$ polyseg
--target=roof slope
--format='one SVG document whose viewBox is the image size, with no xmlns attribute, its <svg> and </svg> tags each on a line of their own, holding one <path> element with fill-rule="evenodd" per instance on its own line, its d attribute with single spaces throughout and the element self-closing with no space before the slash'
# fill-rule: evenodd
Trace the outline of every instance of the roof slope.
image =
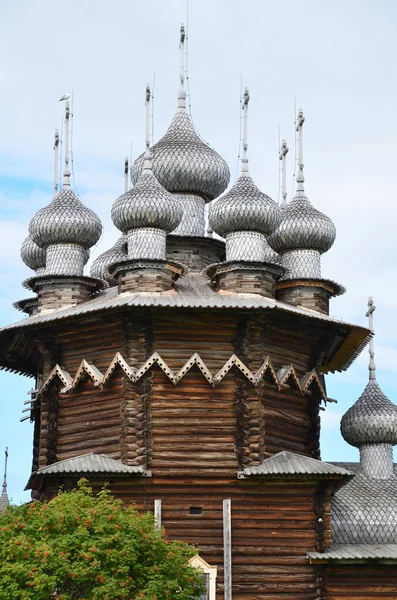
<svg viewBox="0 0 397 600">
<path fill-rule="evenodd" d="M 397 544 L 397 477 L 396 468 L 393 476 L 388 479 L 375 479 L 370 477 L 363 472 L 359 464 L 354 465 L 350 464 L 350 468 L 356 472 L 353 478 L 334 493 L 331 504 L 333 540 L 337 543 L 344 544 Z"/>
<path fill-rule="evenodd" d="M 397 560 L 397 544 L 336 544 L 323 552 L 308 552 L 307 555 L 311 562 L 338 561 L 361 560 Z"/>
<path fill-rule="evenodd" d="M 212 289 L 210 283 L 204 276 L 197 274 L 189 274 L 176 281 L 175 290 L 160 293 L 156 292 L 143 292 L 118 294 L 115 286 L 100 293 L 88 301 L 69 308 L 34 315 L 0 329 L 0 347 L 2 342 L 6 344 L 9 336 L 16 333 L 21 334 L 30 328 L 49 325 L 56 321 L 80 317 L 89 313 L 111 311 L 118 311 L 130 308 L 139 307 L 202 309 L 227 309 L 279 311 L 288 314 L 299 315 L 304 318 L 334 325 L 338 331 L 335 335 L 322 367 L 323 372 L 346 370 L 372 337 L 372 333 L 365 327 L 357 326 L 316 311 L 295 306 L 256 294 L 247 294 L 228 292 L 217 292 Z M 15 369 L 14 365 L 6 359 L 0 366 Z"/>
<path fill-rule="evenodd" d="M 271 478 L 278 477 L 311 477 L 311 476 L 323 478 L 340 478 L 353 475 L 351 472 L 343 468 L 305 456 L 286 451 L 283 451 L 265 460 L 258 466 L 247 467 L 238 473 L 238 478 L 245 478 L 251 476 L 258 476 Z"/>
<path fill-rule="evenodd" d="M 36 470 L 31 476 L 25 489 L 32 489 L 38 481 L 44 476 L 69 475 L 69 476 L 90 475 L 109 475 L 116 476 L 141 475 L 146 477 L 151 475 L 150 471 L 146 471 L 143 467 L 139 466 L 127 465 L 118 460 L 113 459 L 103 454 L 88 453 L 83 455 L 60 461 Z"/>
</svg>

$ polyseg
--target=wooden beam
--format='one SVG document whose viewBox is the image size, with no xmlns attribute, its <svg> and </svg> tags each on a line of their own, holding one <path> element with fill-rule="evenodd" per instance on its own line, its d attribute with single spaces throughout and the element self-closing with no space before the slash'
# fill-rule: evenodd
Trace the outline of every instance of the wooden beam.
<svg viewBox="0 0 397 600">
<path fill-rule="evenodd" d="M 163 502 L 159 499 L 155 499 L 154 502 L 154 509 L 155 527 L 157 530 L 161 530 L 161 502 Z"/>
<path fill-rule="evenodd" d="M 224 556 L 224 600 L 232 600 L 232 575 L 231 552 L 231 499 L 223 500 L 223 534 Z"/>
</svg>

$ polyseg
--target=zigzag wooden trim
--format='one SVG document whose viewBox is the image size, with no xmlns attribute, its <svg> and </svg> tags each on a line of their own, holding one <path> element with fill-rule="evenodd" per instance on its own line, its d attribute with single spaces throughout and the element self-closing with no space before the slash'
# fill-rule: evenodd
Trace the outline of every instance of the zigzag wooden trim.
<svg viewBox="0 0 397 600">
<path fill-rule="evenodd" d="M 327 395 L 321 380 L 318 374 L 314 368 L 313 370 L 305 374 L 300 380 L 301 387 L 304 392 L 309 391 L 309 388 L 314 384 L 317 388 L 325 402 L 327 401 Z"/>
<path fill-rule="evenodd" d="M 213 377 L 211 373 L 201 358 L 198 353 L 194 353 L 186 362 L 182 368 L 174 375 L 174 384 L 177 384 L 188 371 L 195 365 L 196 365 L 210 384 L 213 385 Z"/>
<path fill-rule="evenodd" d="M 47 390 L 49 386 L 56 377 L 58 377 L 65 387 L 71 387 L 73 382 L 73 378 L 71 376 L 67 371 L 63 369 L 57 364 L 52 370 L 50 374 L 39 390 L 37 391 L 36 398 L 38 398 L 43 392 Z"/>
<path fill-rule="evenodd" d="M 128 365 L 126 361 L 120 353 L 121 352 L 117 352 L 104 375 L 102 381 L 100 385 L 102 387 L 106 384 L 113 374 L 118 365 L 120 367 L 128 378 L 133 382 L 135 382 L 135 378 L 136 370 L 134 367 Z"/>
<path fill-rule="evenodd" d="M 288 382 L 290 379 L 301 394 L 303 393 L 300 382 L 295 369 L 293 365 L 283 366 L 277 373 L 278 380 L 281 387 L 288 386 Z"/>
<path fill-rule="evenodd" d="M 79 382 L 80 382 L 84 375 L 88 375 L 88 377 L 92 379 L 95 385 L 100 385 L 103 380 L 103 374 L 93 365 L 89 363 L 84 359 L 83 359 L 80 364 L 75 376 L 73 379 L 71 386 L 66 386 L 60 393 L 64 393 L 76 387 Z"/>
<path fill-rule="evenodd" d="M 117 352 L 103 375 L 95 366 L 83 359 L 73 379 L 59 364 L 54 367 L 46 381 L 38 391 L 37 396 L 47 389 L 53 380 L 58 376 L 64 386 L 61 391 L 63 393 L 70 392 L 78 385 L 82 378 L 86 375 L 93 380 L 94 384 L 102 389 L 110 379 L 118 366 L 122 369 L 125 374 L 132 382 L 136 382 L 156 364 L 175 386 L 189 371 L 195 364 L 211 386 L 216 387 L 233 367 L 237 368 L 254 386 L 258 386 L 267 374 L 279 389 L 292 385 L 302 394 L 310 394 L 310 386 L 315 385 L 324 400 L 327 400 L 326 393 L 320 377 L 315 369 L 305 374 L 300 380 L 293 365 L 284 366 L 276 372 L 269 355 L 256 372 L 252 372 L 234 353 L 214 376 L 210 371 L 198 353 L 194 353 L 178 371 L 173 371 L 156 351 L 143 364 L 139 369 L 129 365 L 120 352 Z"/>
</svg>

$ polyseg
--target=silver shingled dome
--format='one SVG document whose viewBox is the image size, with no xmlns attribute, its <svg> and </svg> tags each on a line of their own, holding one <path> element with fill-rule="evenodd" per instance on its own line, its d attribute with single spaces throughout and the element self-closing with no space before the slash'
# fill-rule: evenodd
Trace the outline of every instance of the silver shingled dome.
<svg viewBox="0 0 397 600">
<path fill-rule="evenodd" d="M 151 149 L 153 173 L 164 188 L 172 193 L 188 193 L 197 194 L 203 197 L 208 201 L 218 197 L 227 188 L 230 178 L 230 172 L 227 164 L 222 157 L 202 140 L 195 131 L 192 123 L 184 108 L 178 108 L 169 128 L 166 133 Z M 143 154 L 136 159 L 131 170 L 131 176 L 133 184 L 137 182 L 143 170 L 144 158 Z"/>
<path fill-rule="evenodd" d="M 91 277 L 105 280 L 109 283 L 114 283 L 108 272 L 108 266 L 114 263 L 120 262 L 127 259 L 127 253 L 126 248 L 127 240 L 123 234 L 112 247 L 97 257 L 91 266 L 90 273 Z"/>
<path fill-rule="evenodd" d="M 341 432 L 343 437 L 349 444 L 357 447 L 367 444 L 397 444 L 397 406 L 390 401 L 382 391 L 375 379 L 370 379 L 363 393 L 353 406 L 345 413 L 341 420 Z"/>
<path fill-rule="evenodd" d="M 22 244 L 20 252 L 21 257 L 23 262 L 31 269 L 35 271 L 45 268 L 46 260 L 46 253 L 45 249 L 39 247 L 32 239 L 29 235 Z"/>
<path fill-rule="evenodd" d="M 100 238 L 102 231 L 102 226 L 100 220 L 94 212 L 83 204 L 69 186 L 64 186 L 48 206 L 38 211 L 31 221 L 29 227 L 29 233 L 35 243 L 42 248 L 50 245 L 61 244 L 77 244 L 89 248 L 93 246 Z"/>
<path fill-rule="evenodd" d="M 278 226 L 281 220 L 281 211 L 277 204 L 257 187 L 248 171 L 243 171 L 231 189 L 218 200 L 211 205 L 210 219 L 209 221 L 212 228 L 218 235 L 223 236 L 229 233 L 240 231 L 255 231 L 267 235 L 271 234 Z"/>
<path fill-rule="evenodd" d="M 308 250 L 310 249 L 323 253 L 330 249 L 334 242 L 336 235 L 336 229 L 331 219 L 313 207 L 303 190 L 298 190 L 288 206 L 283 209 L 281 222 L 278 228 L 268 239 L 269 245 L 278 253 L 302 249 Z"/>
<path fill-rule="evenodd" d="M 157 180 L 152 171 L 148 168 L 143 171 L 136 185 L 128 191 L 122 195 L 114 202 L 111 213 L 113 222 L 118 229 L 124 233 L 134 229 L 151 227 L 163 230 L 168 233 L 174 230 L 181 221 L 183 212 L 180 202 L 167 191 Z"/>
</svg>

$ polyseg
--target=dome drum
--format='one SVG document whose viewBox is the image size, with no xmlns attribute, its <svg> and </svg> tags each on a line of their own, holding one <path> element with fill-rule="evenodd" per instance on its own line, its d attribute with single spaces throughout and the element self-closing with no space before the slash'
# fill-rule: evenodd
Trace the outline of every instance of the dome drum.
<svg viewBox="0 0 397 600">
<path fill-rule="evenodd" d="M 183 210 L 183 214 L 181 222 L 173 232 L 174 235 L 185 236 L 191 236 L 204 237 L 205 233 L 205 227 L 206 223 L 205 216 L 205 199 L 200 196 L 192 194 L 188 194 L 174 193 L 173 196 L 179 199 Z"/>
<path fill-rule="evenodd" d="M 130 230 L 127 234 L 128 252 L 128 260 L 157 260 L 166 261 L 166 232 L 162 229 L 147 227 L 142 227 L 142 228 Z"/>
<path fill-rule="evenodd" d="M 226 246 L 226 261 L 229 262 L 234 261 L 261 262 L 267 262 L 266 249 L 266 237 L 261 233 L 254 231 L 240 231 L 236 232 L 228 233 L 225 238 Z"/>
<path fill-rule="evenodd" d="M 298 249 L 284 252 L 281 256 L 281 264 L 286 270 L 283 279 L 321 279 L 321 256 L 319 251 L 307 249 Z"/>
<path fill-rule="evenodd" d="M 46 264 L 45 275 L 83 276 L 84 271 L 84 267 L 88 260 L 89 256 L 89 250 L 83 246 L 76 244 L 54 244 L 48 246 L 46 250 Z"/>
<path fill-rule="evenodd" d="M 380 479 L 388 479 L 392 477 L 394 473 L 393 464 L 393 444 L 369 444 L 360 446 L 360 463 L 362 468 L 366 475 L 373 478 Z"/>
</svg>

